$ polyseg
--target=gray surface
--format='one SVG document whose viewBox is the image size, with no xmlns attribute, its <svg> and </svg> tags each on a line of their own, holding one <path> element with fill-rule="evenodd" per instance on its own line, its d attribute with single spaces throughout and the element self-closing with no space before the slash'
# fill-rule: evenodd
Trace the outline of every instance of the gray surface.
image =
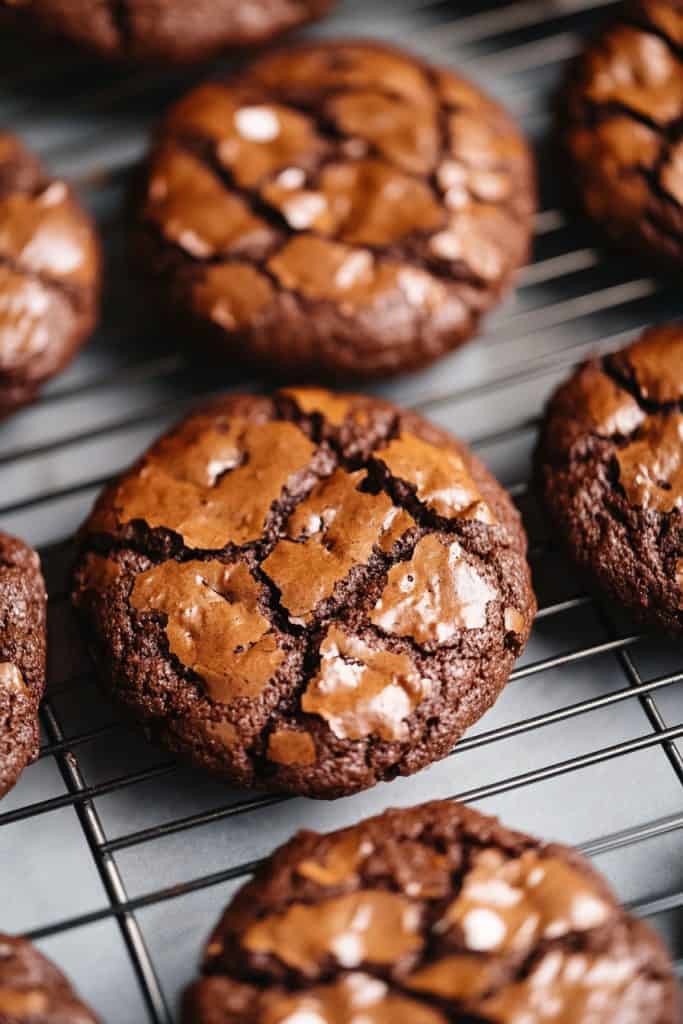
<svg viewBox="0 0 683 1024">
<path fill-rule="evenodd" d="M 489 320 L 483 338 L 433 368 L 378 390 L 417 407 L 470 441 L 519 498 L 531 534 L 535 580 L 541 611 L 528 651 L 502 699 L 450 758 L 419 775 L 331 805 L 289 800 L 264 809 L 247 794 L 233 792 L 177 766 L 120 725 L 96 691 L 64 598 L 69 537 L 88 509 L 101 480 L 120 468 L 203 391 L 240 382 L 188 369 L 175 344 L 148 321 L 123 261 L 120 212 L 130 164 L 144 152 L 149 125 L 170 100 L 204 72 L 110 72 L 55 54 L 38 60 L 4 41 L 0 117 L 40 151 L 56 173 L 72 175 L 101 223 L 109 261 L 104 323 L 78 362 L 50 386 L 42 402 L 0 427 L 0 525 L 42 546 L 51 581 L 51 692 L 45 718 L 47 749 L 0 808 L 0 928 L 35 933 L 41 946 L 64 966 L 109 1024 L 175 1020 L 178 993 L 193 974 L 202 941 L 226 899 L 245 875 L 242 865 L 265 855 L 300 826 L 334 828 L 386 807 L 438 796 L 463 795 L 518 827 L 587 846 L 623 898 L 660 927 L 678 961 L 683 955 L 683 791 L 673 751 L 660 742 L 663 728 L 673 741 L 683 734 L 683 659 L 680 643 L 638 637 L 627 619 L 583 597 L 580 585 L 546 536 L 526 488 L 537 417 L 550 390 L 590 348 L 616 346 L 645 324 L 683 313 L 683 295 L 599 250 L 584 227 L 569 226 L 555 190 L 555 174 L 544 174 L 535 263 L 524 272 L 521 289 Z M 550 95 L 581 37 L 613 3 L 556 0 L 421 3 L 417 0 L 347 0 L 323 31 L 385 35 L 466 70 L 509 104 L 536 141 L 546 170 Z M 654 703 L 648 704 L 630 686 L 653 684 Z M 132 913 L 112 915 L 112 898 Z M 666 688 L 656 680 L 676 676 Z"/>
</svg>

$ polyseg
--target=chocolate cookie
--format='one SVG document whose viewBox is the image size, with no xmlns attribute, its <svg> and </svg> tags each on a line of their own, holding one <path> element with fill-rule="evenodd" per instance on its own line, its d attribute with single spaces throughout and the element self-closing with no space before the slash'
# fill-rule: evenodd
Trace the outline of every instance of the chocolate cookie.
<svg viewBox="0 0 683 1024">
<path fill-rule="evenodd" d="M 83 552 L 76 574 L 75 601 L 84 613 L 97 660 L 113 697 L 157 739 L 211 772 L 244 786 L 262 785 L 319 797 L 339 796 L 421 768 L 448 753 L 455 741 L 495 700 L 527 638 L 535 610 L 520 519 L 509 497 L 466 447 L 421 418 L 376 399 L 311 390 L 289 390 L 272 397 L 230 396 L 193 415 L 160 441 L 101 496 L 82 532 Z"/>
<path fill-rule="evenodd" d="M 227 909 L 206 946 L 202 978 L 185 994 L 184 1024 L 344 1024 L 454 1024 L 459 1021 L 486 1024 L 676 1024 L 678 1000 L 673 972 L 662 944 L 653 931 L 624 912 L 601 877 L 576 851 L 508 830 L 495 820 L 453 802 L 437 802 L 406 810 L 394 810 L 329 836 L 304 831 L 275 853 Z"/>
<path fill-rule="evenodd" d="M 565 96 L 562 132 L 564 147 L 574 165 L 579 195 L 589 215 L 604 227 L 613 240 L 636 251 L 643 258 L 654 256 L 666 270 L 683 266 L 683 0 L 642 0 L 625 6 L 618 21 L 589 47 L 572 72 Z"/>
<path fill-rule="evenodd" d="M 100 270 L 99 246 L 93 224 L 63 181 L 49 179 L 40 164 L 13 136 L 0 132 L 0 417 L 31 401 L 45 382 L 65 367 L 92 331 L 97 317 Z"/>
<path fill-rule="evenodd" d="M 24 938 L 7 936 L 0 933 L 0 1024 L 97 1024 L 97 1019 L 90 1009 L 81 1002 L 65 975 Z"/>
<path fill-rule="evenodd" d="M 208 83 L 192 91 L 171 110 L 162 127 L 137 196 L 138 213 L 134 244 L 141 269 L 151 277 L 167 310 L 189 330 L 193 345 L 200 337 L 216 357 L 230 363 L 237 358 L 292 377 L 384 375 L 431 362 L 471 337 L 483 312 L 497 302 L 528 253 L 534 194 L 532 157 L 517 127 L 501 108 L 456 74 L 427 65 L 408 54 L 372 43 L 321 43 L 266 56 L 240 77 Z"/>
<path fill-rule="evenodd" d="M 185 0 L 81 0 L 0 0 L 0 7 L 9 10 L 20 27 L 67 39 L 110 60 L 186 62 L 205 59 L 226 49 L 263 44 L 281 33 L 319 17 L 332 6 L 332 0 Z"/>
<path fill-rule="evenodd" d="M 539 451 L 541 483 L 547 509 L 574 559 L 615 599 L 632 609 L 641 620 L 679 632 L 683 630 L 683 324 L 654 328 L 621 352 L 583 364 L 571 379 L 558 390 L 549 405 Z"/>
<path fill-rule="evenodd" d="M 23 769 L 36 758 L 39 746 L 38 707 L 44 691 L 46 663 L 46 594 L 38 555 L 24 543 L 0 532 L 0 798 L 16 783 Z"/>
</svg>

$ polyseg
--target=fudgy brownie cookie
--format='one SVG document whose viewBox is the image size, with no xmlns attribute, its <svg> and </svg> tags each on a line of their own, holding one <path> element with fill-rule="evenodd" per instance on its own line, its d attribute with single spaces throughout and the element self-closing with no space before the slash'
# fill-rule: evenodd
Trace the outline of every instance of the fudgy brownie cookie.
<svg viewBox="0 0 683 1024">
<path fill-rule="evenodd" d="M 0 798 L 14 785 L 23 769 L 37 757 L 39 742 L 38 707 L 44 691 L 46 663 L 46 594 L 38 555 L 24 543 L 0 532 Z"/>
<path fill-rule="evenodd" d="M 44 382 L 63 369 L 92 331 L 97 315 L 100 272 L 99 246 L 92 220 L 78 204 L 68 186 L 62 181 L 49 179 L 38 161 L 13 136 L 0 132 L 0 417 L 31 401 Z"/>
<path fill-rule="evenodd" d="M 683 629 L 683 324 L 650 329 L 637 342 L 615 354 L 586 362 L 557 392 L 549 404 L 539 450 L 541 484 L 547 508 L 574 559 L 615 599 L 632 609 L 640 619 L 679 632 Z"/>
<path fill-rule="evenodd" d="M 666 952 L 654 932 L 621 909 L 601 876 L 576 851 L 508 830 L 498 822 L 456 803 L 437 802 L 406 810 L 394 810 L 329 836 L 303 831 L 274 855 L 228 907 L 206 946 L 202 978 L 185 994 L 184 1024 L 382 1024 L 475 1024 L 674 1024 L 678 1020 L 676 984 Z"/>
<path fill-rule="evenodd" d="M 227 362 L 242 359 L 290 377 L 386 374 L 426 364 L 465 341 L 476 328 L 480 315 L 497 301 L 528 253 L 534 197 L 532 158 L 519 130 L 501 108 L 456 74 L 424 64 L 411 55 L 376 44 L 336 42 L 293 48 L 262 59 L 240 77 L 203 84 L 179 102 L 165 119 L 136 198 L 138 212 L 134 243 L 139 265 L 157 287 L 161 301 L 188 330 L 193 344 L 201 337 L 214 355 Z"/>
<path fill-rule="evenodd" d="M 495 700 L 527 638 L 535 608 L 525 556 L 526 542 L 517 512 L 507 494 L 466 447 L 420 418 L 377 399 L 311 390 L 287 390 L 272 397 L 228 396 L 189 418 L 159 442 L 101 496 L 82 532 L 83 552 L 76 574 L 75 601 L 85 614 L 95 655 L 111 693 L 153 736 L 206 769 L 244 786 L 263 785 L 325 798 L 342 795 L 418 769 L 445 755 L 459 736 Z"/>
<path fill-rule="evenodd" d="M 666 270 L 683 266 L 683 0 L 639 0 L 620 9 L 619 20 L 590 46 L 572 71 L 565 95 L 562 131 L 563 146 L 575 167 L 578 195 L 590 216 L 602 225 L 614 240 L 644 256 L 655 256 Z"/>
<path fill-rule="evenodd" d="M 9 9 L 19 26 L 67 39 L 108 59 L 125 60 L 186 62 L 205 59 L 226 49 L 265 43 L 281 33 L 319 17 L 332 6 L 333 0 L 190 0 L 99 0 L 95 3 L 90 0 L 0 0 L 0 9 Z"/>
<path fill-rule="evenodd" d="M 60 970 L 25 939 L 0 934 L 0 1024 L 97 1024 L 97 1019 L 90 1009 L 81 1002 L 68 980 Z"/>
</svg>

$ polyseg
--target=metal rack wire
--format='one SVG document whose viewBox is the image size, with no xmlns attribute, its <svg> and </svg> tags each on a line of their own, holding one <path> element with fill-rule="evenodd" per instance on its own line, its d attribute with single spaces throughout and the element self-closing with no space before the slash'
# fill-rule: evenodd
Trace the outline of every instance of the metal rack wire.
<svg viewBox="0 0 683 1024">
<path fill-rule="evenodd" d="M 0 428 L 0 525 L 40 545 L 49 580 L 52 649 L 49 690 L 42 711 L 44 735 L 40 759 L 0 808 L 0 928 L 26 932 L 66 967 L 109 1024 L 148 1020 L 161 1024 L 172 1022 L 178 991 L 192 974 L 201 943 L 226 897 L 269 851 L 299 826 L 331 828 L 392 804 L 453 795 L 504 815 L 512 824 L 578 844 L 605 871 L 634 911 L 660 926 L 681 969 L 683 948 L 683 653 L 679 645 L 641 635 L 615 611 L 584 593 L 547 535 L 527 483 L 529 459 L 541 407 L 551 388 L 590 350 L 617 347 L 649 322 L 683 314 L 680 291 L 601 251 L 583 226 L 571 223 L 558 204 L 555 175 L 543 174 L 535 259 L 522 275 L 519 292 L 490 319 L 482 339 L 432 369 L 379 390 L 424 412 L 468 439 L 510 488 L 526 517 L 540 608 L 534 638 L 500 702 L 443 763 L 419 775 L 330 806 L 263 794 L 229 792 L 172 762 L 121 726 L 99 699 L 67 607 L 69 539 L 102 483 L 200 396 L 216 388 L 216 381 L 191 366 L 145 317 L 121 255 L 121 202 L 130 168 L 144 150 L 148 126 L 171 99 L 206 71 L 117 73 L 52 55 L 39 59 L 12 41 L 0 41 L 4 71 L 0 89 L 0 117 L 40 152 L 55 171 L 75 178 L 101 224 L 110 264 L 103 327 L 75 365 L 49 388 L 39 403 Z M 319 32 L 385 35 L 466 70 L 505 101 L 537 143 L 541 165 L 545 167 L 551 96 L 566 61 L 580 48 L 582 35 L 615 6 L 614 0 L 472 0 L 347 0 Z M 225 379 L 224 386 L 259 384 Z"/>
</svg>

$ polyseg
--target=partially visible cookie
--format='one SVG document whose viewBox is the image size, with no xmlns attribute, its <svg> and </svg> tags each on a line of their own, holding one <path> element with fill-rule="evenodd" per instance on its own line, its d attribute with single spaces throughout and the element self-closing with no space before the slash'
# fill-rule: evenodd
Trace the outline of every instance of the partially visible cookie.
<svg viewBox="0 0 683 1024">
<path fill-rule="evenodd" d="M 46 656 L 46 594 L 38 555 L 24 543 L 0 532 L 0 798 L 16 783 L 23 769 L 36 758 L 39 746 L 38 708 L 45 686 Z"/>
<path fill-rule="evenodd" d="M 312 390 L 290 390 L 268 397 L 230 395 L 193 415 L 162 439 L 102 495 L 81 533 L 83 549 L 73 590 L 108 692 L 153 738 L 230 782 L 325 797 L 344 795 L 421 768 L 448 753 L 456 739 L 495 701 L 528 637 L 535 609 L 520 518 L 508 495 L 464 445 L 421 418 L 378 399 Z"/>
<path fill-rule="evenodd" d="M 185 62 L 202 60 L 227 49 L 263 44 L 282 33 L 319 17 L 332 6 L 333 0 L 97 0 L 0 0 L 0 7 L 12 12 L 18 25 L 32 32 L 36 30 L 74 42 L 83 48 L 111 60 Z"/>
<path fill-rule="evenodd" d="M 68 980 L 60 970 L 25 939 L 6 935 L 0 933 L 0 1024 L 97 1024 L 97 1019 L 90 1009 L 81 1002 Z"/>
<path fill-rule="evenodd" d="M 226 362 L 245 361 L 290 377 L 372 377 L 425 365 L 469 339 L 483 314 L 500 299 L 528 255 L 535 190 L 532 157 L 518 127 L 500 107 L 457 73 L 428 65 L 410 54 L 372 42 L 331 42 L 299 46 L 263 58 L 237 77 L 200 86 L 173 107 L 162 126 L 138 192 L 133 244 L 139 266 L 155 285 L 164 308 L 186 328 L 194 346 L 202 338 L 215 357 Z"/>
<path fill-rule="evenodd" d="M 654 256 L 663 269 L 683 268 L 683 32 L 683 0 L 637 0 L 621 7 L 616 21 L 590 45 L 574 67 L 566 87 L 561 133 L 564 149 L 573 164 L 578 196 L 591 217 L 606 230 L 614 241 L 633 250 L 643 262 Z"/>
<path fill-rule="evenodd" d="M 673 970 L 660 940 L 652 930 L 623 911 L 601 876 L 576 851 L 514 832 L 492 819 L 453 802 L 437 802 L 405 810 L 394 810 L 328 836 L 303 831 L 273 855 L 227 909 L 206 945 L 202 977 L 185 994 L 183 1021 L 187 1024 L 420 1024 L 645 1024 L 677 1024 L 679 1003 Z"/>
<path fill-rule="evenodd" d="M 588 361 L 560 388 L 549 403 L 538 452 L 541 487 L 547 509 L 571 556 L 611 597 L 630 608 L 640 620 L 677 632 L 683 631 L 683 324 L 673 324 L 648 330 L 638 341 L 618 353 Z"/>
<path fill-rule="evenodd" d="M 62 180 L 51 180 L 35 157 L 26 150 L 14 136 L 0 132 L 0 418 L 32 400 L 45 382 L 65 367 L 92 331 L 97 317 L 100 275 L 99 245 L 92 220 L 79 205 L 68 186 Z"/>
</svg>

